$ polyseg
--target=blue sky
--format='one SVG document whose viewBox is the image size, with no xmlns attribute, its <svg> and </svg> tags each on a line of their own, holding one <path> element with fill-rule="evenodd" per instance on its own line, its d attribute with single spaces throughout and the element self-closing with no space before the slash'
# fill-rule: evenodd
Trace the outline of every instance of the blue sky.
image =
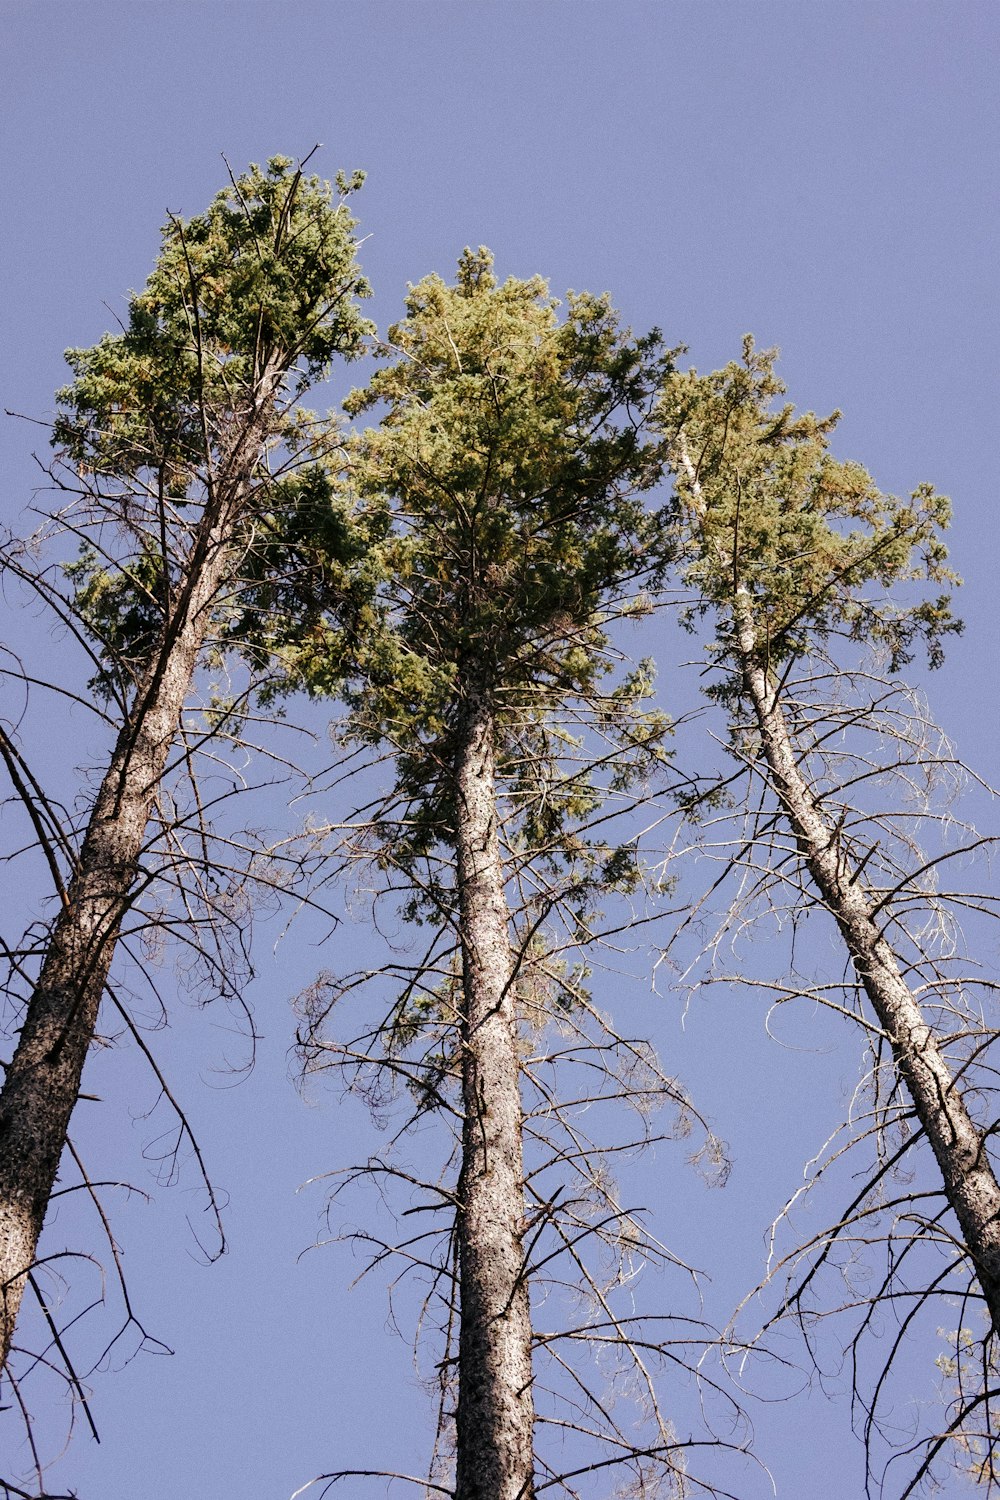
<svg viewBox="0 0 1000 1500">
<path fill-rule="evenodd" d="M 554 289 L 608 289 L 636 329 L 656 324 L 704 370 L 737 356 L 744 331 L 783 349 L 782 374 L 799 406 L 845 411 L 835 450 L 864 462 L 884 488 L 902 493 L 926 478 L 955 499 L 953 545 L 967 630 L 930 686 L 934 709 L 967 758 L 995 780 L 998 685 L 995 608 L 1000 110 L 995 99 L 1000 12 L 993 3 L 868 0 L 616 0 L 510 0 L 504 4 L 431 0 L 60 3 L 5 3 L 0 115 L 7 184 L 0 406 L 45 419 L 65 372 L 62 349 L 95 341 L 151 267 L 165 211 L 197 213 L 234 167 L 323 144 L 313 164 L 324 175 L 361 166 L 370 176 L 356 205 L 379 326 L 397 316 L 405 283 L 434 270 L 449 276 L 464 244 L 490 244 L 502 273 L 546 275 Z M 285 1497 L 314 1474 L 350 1458 L 418 1470 L 430 1421 L 405 1346 L 388 1332 L 380 1288 L 348 1294 L 350 1254 L 330 1248 L 299 1256 L 317 1236 L 323 1192 L 294 1190 L 364 1147 L 363 1110 L 317 1091 L 306 1106 L 288 1082 L 289 996 L 319 965 L 336 961 L 336 934 L 322 951 L 264 933 L 253 996 L 266 1038 L 255 1074 L 239 1087 L 218 1065 L 232 1041 L 214 1020 L 185 1007 L 157 1043 L 177 1072 L 216 1176 L 229 1192 L 230 1255 L 206 1269 L 185 1225 L 190 1187 L 156 1188 L 139 1153 L 157 1126 L 137 1118 L 148 1095 L 127 1058 L 95 1058 L 95 1117 L 80 1124 L 97 1156 L 129 1160 L 156 1203 L 123 1209 L 122 1232 L 137 1300 L 174 1359 L 143 1358 L 94 1380 L 100 1448 L 80 1429 L 51 1481 L 90 1497 Z M 854 1040 L 824 1026 L 795 1054 L 768 1043 L 755 1008 L 714 999 L 687 1019 L 656 1017 L 661 1045 L 737 1155 L 730 1187 L 716 1195 L 685 1181 L 680 1156 L 650 1183 L 689 1259 L 712 1262 L 714 1315 L 724 1317 L 761 1271 L 764 1231 L 807 1150 L 819 1145 L 857 1071 Z M 832 1500 L 861 1491 L 860 1464 L 838 1378 L 832 1393 L 754 1412 L 761 1451 L 783 1495 Z M 30 456 L 39 430 L 3 419 L 0 506 L 16 528 L 38 477 Z M 91 750 L 51 724 L 36 754 L 64 782 Z M 22 615 L 3 634 L 52 655 L 62 649 Z M 642 1012 L 646 989 L 616 998 Z M 762 1075 L 780 1109 L 761 1106 Z M 336 374 L 331 403 L 350 381 Z"/>
</svg>

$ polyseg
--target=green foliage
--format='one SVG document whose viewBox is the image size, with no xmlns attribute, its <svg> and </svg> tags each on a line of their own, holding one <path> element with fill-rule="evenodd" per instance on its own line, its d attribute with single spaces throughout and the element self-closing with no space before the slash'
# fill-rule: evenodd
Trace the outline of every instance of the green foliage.
<svg viewBox="0 0 1000 1500">
<path fill-rule="evenodd" d="M 418 848 L 452 828 L 447 773 L 459 699 L 471 676 L 496 705 L 502 773 L 512 777 L 524 802 L 544 800 L 538 779 L 549 775 L 561 788 L 545 802 L 553 826 L 583 813 L 591 804 L 586 782 L 546 768 L 553 714 L 584 701 L 600 714 L 605 734 L 621 734 L 617 754 L 623 766 L 641 744 L 653 748 L 667 729 L 662 719 L 644 719 L 638 679 L 604 693 L 599 685 L 609 669 L 608 622 L 641 582 L 659 579 L 671 553 L 666 521 L 643 500 L 663 472 L 664 444 L 648 431 L 647 417 L 672 360 L 656 332 L 637 340 L 621 327 L 607 297 L 571 294 L 563 321 L 541 279 L 496 281 L 489 251 L 463 252 L 454 286 L 433 275 L 409 290 L 405 318 L 389 331 L 390 362 L 346 403 L 352 415 L 380 408 L 381 423 L 355 437 L 345 458 L 345 483 L 359 512 L 392 517 L 378 551 L 385 579 L 370 635 L 347 683 L 351 736 L 396 748 L 401 793 L 414 801 L 409 830 Z M 330 691 L 330 669 L 321 652 L 295 660 L 292 677 L 314 691 Z"/>
<path fill-rule="evenodd" d="M 116 688 L 131 678 L 148 661 L 162 630 L 165 581 L 162 558 L 149 542 L 140 538 L 137 554 L 118 568 L 107 568 L 93 547 L 84 544 L 77 560 L 63 569 L 73 588 L 75 608 L 97 645 L 100 667 L 87 686 L 105 700 L 113 698 Z"/>
<path fill-rule="evenodd" d="M 596 908 L 608 894 L 633 892 L 641 877 L 636 848 L 615 844 L 612 819 L 667 758 L 668 718 L 648 705 L 654 687 L 651 662 L 622 672 L 612 630 L 617 619 L 643 615 L 671 560 L 671 518 L 647 499 L 663 472 L 667 447 L 649 425 L 658 392 L 674 361 L 656 332 L 638 340 L 621 326 L 607 296 L 570 295 L 564 318 L 541 279 L 496 281 L 489 251 L 463 252 L 454 286 L 433 275 L 409 290 L 405 318 L 388 331 L 388 362 L 346 404 L 352 416 L 377 410 L 379 425 L 354 434 L 297 511 L 286 506 L 275 548 L 288 550 L 267 576 L 286 575 L 303 596 L 282 613 L 288 629 L 279 649 L 286 687 L 342 697 L 348 709 L 341 736 L 392 754 L 396 784 L 380 810 L 368 809 L 360 843 L 401 899 L 402 920 L 446 930 L 457 914 L 452 860 L 460 811 L 453 801 L 457 738 L 468 694 L 490 703 L 507 874 L 523 895 L 511 910 L 514 934 L 544 951 L 553 910 L 571 946 L 590 941 Z M 447 982 L 413 982 L 401 997 L 391 1025 L 392 1048 L 406 1047 L 458 1014 Z M 583 971 L 565 971 L 556 1010 L 585 994 Z M 356 583 L 353 621 L 340 607 Z M 551 959 L 546 984 L 565 966 Z"/>
<path fill-rule="evenodd" d="M 731 607 L 739 590 L 749 598 L 761 653 L 773 667 L 808 650 L 810 642 L 841 633 L 885 649 L 892 670 L 909 661 L 915 640 L 924 639 L 932 667 L 942 660 L 942 637 L 961 628 L 949 611 L 949 588 L 957 579 L 946 565 L 947 551 L 939 535 L 950 520 L 950 502 L 923 484 L 906 500 L 882 494 L 862 466 L 834 459 L 827 445 L 840 413 L 823 418 L 775 403 L 786 389 L 774 373 L 775 350 L 758 351 L 748 336 L 742 360 L 710 375 L 672 373 L 665 383 L 658 416 L 670 449 L 680 514 L 688 539 L 685 578 L 698 595 L 697 610 L 723 606 L 717 651 L 720 660 L 731 659 L 734 626 Z M 890 601 L 887 590 L 919 582 L 944 586 L 935 596 L 905 603 L 912 591 Z"/>
<path fill-rule="evenodd" d="M 273 669 L 270 679 L 262 683 L 258 697 L 267 702 L 288 691 L 289 685 L 307 678 L 312 692 L 335 697 L 351 667 L 383 638 L 382 614 L 376 596 L 384 574 L 383 549 L 390 517 L 383 507 L 356 507 L 341 482 L 336 451 L 313 459 L 271 485 L 267 509 L 258 514 L 254 546 L 245 556 L 240 584 L 225 625 L 225 640 L 250 660 Z"/>
<path fill-rule="evenodd" d="M 103 691 L 126 681 L 159 637 L 176 591 L 182 586 L 203 507 L 226 479 L 228 461 L 249 423 L 257 421 L 252 496 L 236 521 L 232 542 L 246 551 L 248 573 L 259 584 L 264 564 L 255 547 L 278 533 L 275 511 L 290 506 L 294 517 L 309 508 L 325 458 L 337 434 L 316 425 L 293 405 L 308 383 L 325 376 L 333 356 L 356 357 L 372 327 L 357 305 L 370 291 L 355 261 L 354 221 L 344 199 L 361 185 L 362 175 L 337 179 L 338 202 L 329 183 L 305 175 L 286 157 L 274 157 L 264 170 L 255 165 L 216 196 L 206 213 L 186 222 L 172 216 L 163 228 L 160 256 L 142 292 L 131 297 L 124 331 L 104 336 L 93 348 L 66 352 L 76 379 L 58 393 L 60 411 L 52 431 L 64 488 L 78 490 L 103 518 L 119 522 L 112 557 L 107 541 L 84 550 L 67 572 L 76 590 L 76 605 L 106 664 L 95 683 Z M 332 556 L 337 551 L 331 518 L 325 526 Z M 293 476 L 303 461 L 314 471 L 310 477 Z M 258 590 L 251 606 L 259 611 L 264 601 Z M 271 448 L 267 467 L 255 455 Z M 247 613 L 231 612 L 246 627 Z"/>
<path fill-rule="evenodd" d="M 371 293 L 355 262 L 354 222 L 344 202 L 334 203 L 330 184 L 302 174 L 287 157 L 274 157 L 264 171 L 256 165 L 218 194 L 206 213 L 185 222 L 172 216 L 162 229 L 160 256 L 143 292 L 131 297 L 125 331 L 104 336 L 92 349 L 70 349 L 65 356 L 77 378 L 56 396 L 62 408 L 52 440 L 68 459 L 87 471 L 129 480 L 145 468 L 161 475 L 170 498 L 184 498 L 190 479 L 204 467 L 206 423 L 210 440 L 216 412 L 231 410 L 270 363 L 299 389 L 324 375 L 333 355 L 356 356 L 371 328 L 355 304 Z M 364 179 L 358 174 L 350 181 L 337 179 L 343 194 L 355 191 Z"/>
<path fill-rule="evenodd" d="M 634 342 L 620 328 L 607 298 L 571 295 L 564 323 L 540 278 L 496 284 L 488 251 L 464 252 L 453 288 L 434 275 L 410 290 L 406 319 L 390 330 L 389 344 L 399 355 L 347 403 L 354 414 L 384 403 L 388 409 L 378 430 L 367 432 L 358 447 L 354 480 L 362 494 L 392 496 L 404 528 L 391 560 L 411 600 L 400 634 L 429 660 L 456 662 L 473 655 L 505 686 L 546 678 L 582 685 L 593 679 L 596 663 L 591 631 L 599 603 L 617 580 L 633 580 L 641 571 L 638 551 L 658 533 L 639 496 L 661 475 L 660 448 L 643 436 L 642 415 L 668 362 L 656 334 Z"/>
</svg>

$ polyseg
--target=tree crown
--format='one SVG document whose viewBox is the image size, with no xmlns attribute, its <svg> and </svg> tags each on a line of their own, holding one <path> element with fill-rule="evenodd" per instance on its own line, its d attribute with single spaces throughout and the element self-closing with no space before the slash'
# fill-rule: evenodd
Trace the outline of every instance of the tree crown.
<svg viewBox="0 0 1000 1500">
<path fill-rule="evenodd" d="M 327 453 L 340 436 L 294 406 L 306 385 L 326 374 L 332 356 L 358 357 L 372 325 L 360 315 L 359 302 L 371 293 L 356 263 L 355 223 L 344 200 L 361 186 L 363 175 L 338 176 L 335 188 L 282 157 L 273 157 L 264 170 L 255 164 L 217 195 L 205 213 L 186 222 L 171 215 L 163 229 L 160 257 L 142 292 L 130 297 L 127 326 L 88 349 L 70 349 L 66 357 L 77 378 L 56 395 L 61 408 L 53 429 L 58 487 L 81 495 L 84 520 L 72 520 L 85 538 L 79 559 L 68 567 L 76 611 L 97 645 L 104 665 L 92 684 L 106 695 L 127 684 L 159 638 L 171 597 L 183 578 L 203 507 L 226 474 L 234 444 L 257 423 L 251 478 L 254 498 L 235 519 L 232 540 L 244 546 L 242 570 L 251 581 L 259 577 L 279 511 L 297 511 L 322 482 Z M 262 603 L 259 591 L 245 602 L 256 610 Z M 114 520 L 114 537 L 102 524 Z"/>
<path fill-rule="evenodd" d="M 139 470 L 166 468 L 170 496 L 184 498 L 193 471 L 204 463 L 205 420 L 218 408 L 232 409 L 268 365 L 299 389 L 324 374 L 333 355 L 356 356 L 372 326 L 361 316 L 356 303 L 371 292 L 355 261 L 354 221 L 343 199 L 362 185 L 362 173 L 336 179 L 341 201 L 334 202 L 332 187 L 279 155 L 263 170 L 255 164 L 218 194 L 206 212 L 186 222 L 172 215 L 163 227 L 160 256 L 144 290 L 129 300 L 127 325 L 89 349 L 70 349 L 65 356 L 77 378 L 57 394 L 61 409 L 52 442 L 70 462 L 112 478 L 133 478 Z"/>
<path fill-rule="evenodd" d="M 356 482 L 365 493 L 390 496 L 404 529 L 394 560 L 410 587 L 405 637 L 429 659 L 453 661 L 474 653 L 496 680 L 508 681 L 541 633 L 561 638 L 560 670 L 573 676 L 589 670 L 572 642 L 573 631 L 589 627 L 606 592 L 643 571 L 638 551 L 656 527 L 639 496 L 661 476 L 662 456 L 646 427 L 649 405 L 666 362 L 657 333 L 635 341 L 621 328 L 608 298 L 571 294 L 563 323 L 542 279 L 495 281 L 488 251 L 463 253 L 454 287 L 431 275 L 409 291 L 406 318 L 389 330 L 393 360 L 347 402 L 353 414 L 387 404 L 380 428 L 365 434 L 357 450 Z"/>
<path fill-rule="evenodd" d="M 950 502 L 927 485 L 920 485 L 907 500 L 881 493 L 863 466 L 833 458 L 828 442 L 841 414 L 821 418 L 775 402 L 786 389 L 775 373 L 776 350 L 757 350 L 748 335 L 741 360 L 705 377 L 694 371 L 669 375 L 660 400 L 659 421 L 669 446 L 683 531 L 687 534 L 686 580 L 698 593 L 700 609 L 723 606 L 717 649 L 721 660 L 731 656 L 734 626 L 725 617 L 740 590 L 751 602 L 760 651 L 775 665 L 809 650 L 809 642 L 840 633 L 884 648 L 893 671 L 910 659 L 915 640 L 924 639 L 932 667 L 942 660 L 942 637 L 961 628 L 950 612 L 950 586 L 959 580 L 947 565 L 947 551 L 940 534 L 950 521 Z M 888 599 L 887 589 L 923 582 L 944 586 L 934 597 Z"/>
<path fill-rule="evenodd" d="M 471 683 L 493 701 L 502 765 L 538 766 L 556 751 L 548 716 L 575 699 L 599 702 L 606 726 L 629 719 L 628 747 L 661 739 L 665 723 L 636 709 L 649 687 L 649 673 L 641 670 L 603 696 L 598 686 L 610 666 L 608 623 L 636 588 L 661 576 L 669 555 L 669 522 L 643 498 L 663 473 L 664 447 L 648 425 L 657 390 L 673 363 L 657 331 L 637 339 L 621 326 L 608 297 L 571 293 L 563 321 L 541 278 L 496 280 L 489 251 L 464 251 L 453 286 L 432 275 L 409 289 L 405 318 L 389 330 L 389 361 L 346 404 L 353 415 L 381 407 L 380 425 L 357 434 L 344 455 L 343 484 L 355 506 L 385 528 L 378 549 L 382 579 L 371 629 L 351 670 L 336 649 L 328 656 L 311 641 L 285 657 L 290 680 L 317 692 L 340 691 L 346 671 L 352 737 L 395 747 L 401 789 L 417 800 L 438 830 L 450 826 L 442 805 L 456 724 Z M 579 812 L 587 797 L 566 785 L 546 805 Z"/>
</svg>

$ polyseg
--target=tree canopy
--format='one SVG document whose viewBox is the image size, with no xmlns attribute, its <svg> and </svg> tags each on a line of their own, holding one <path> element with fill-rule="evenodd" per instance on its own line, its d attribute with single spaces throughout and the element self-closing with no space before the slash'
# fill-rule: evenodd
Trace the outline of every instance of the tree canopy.
<svg viewBox="0 0 1000 1500">
<path fill-rule="evenodd" d="M 871 1451 L 889 1371 L 911 1322 L 940 1296 L 986 1300 L 993 1330 L 979 1343 L 962 1325 L 943 1364 L 960 1389 L 943 1429 L 924 1436 L 907 1493 L 963 1442 L 983 1483 L 994 1482 L 990 1387 L 1000 1306 L 1000 1191 L 990 1157 L 988 980 L 968 975 L 942 939 L 960 908 L 993 913 L 994 898 L 936 885 L 955 821 L 934 811 L 934 776 L 953 763 L 898 677 L 922 644 L 935 667 L 957 622 L 944 534 L 951 507 L 929 484 L 900 499 L 832 450 L 838 414 L 796 413 L 776 372 L 776 353 L 744 340 L 743 357 L 708 375 L 683 370 L 657 330 L 636 337 L 606 295 L 570 292 L 561 306 L 540 277 L 497 279 L 489 250 L 463 250 L 453 283 L 433 274 L 409 287 L 402 318 L 375 340 L 348 202 L 363 174 L 327 183 L 278 156 L 232 180 L 201 216 L 164 225 L 160 258 L 118 332 L 66 355 L 75 379 L 58 393 L 50 475 L 60 496 L 43 541 L 77 551 L 50 566 L 12 538 L 3 558 L 85 648 L 108 754 L 75 822 L 61 819 L 6 728 L 0 752 L 59 901 L 51 920 L 4 948 L 20 1032 L 0 1101 L 0 1240 L 5 1357 L 25 1286 L 33 1287 L 75 1400 L 87 1398 L 34 1276 L 41 1229 L 102 1008 L 113 1009 L 174 1103 L 118 978 L 116 953 L 128 938 L 184 943 L 215 993 L 243 1005 L 253 891 L 317 908 L 340 936 L 322 892 L 358 878 L 395 933 L 380 959 L 337 959 L 297 998 L 299 1055 L 307 1075 L 330 1071 L 394 1125 L 386 1144 L 338 1174 L 334 1195 L 374 1183 L 395 1224 L 365 1220 L 346 1237 L 419 1283 L 418 1334 L 431 1347 L 438 1408 L 433 1453 L 421 1477 L 338 1467 L 321 1479 L 398 1478 L 462 1500 L 528 1500 L 547 1488 L 640 1496 L 732 1494 L 720 1454 L 746 1469 L 751 1444 L 736 1385 L 709 1363 L 719 1348 L 749 1349 L 642 1272 L 689 1273 L 618 1183 L 645 1149 L 699 1131 L 694 1161 L 721 1185 L 729 1157 L 648 1038 L 594 991 L 594 958 L 656 945 L 664 972 L 730 880 L 736 894 L 687 973 L 758 922 L 793 935 L 788 974 L 727 973 L 728 983 L 814 998 L 860 1023 L 873 1059 L 844 1128 L 863 1157 L 863 1187 L 837 1221 L 786 1258 L 791 1280 L 773 1321 L 813 1311 L 822 1271 L 884 1244 L 887 1269 L 863 1309 L 902 1305 L 900 1329 L 871 1395 L 858 1385 Z M 334 766 L 297 783 L 308 817 L 269 840 L 251 825 L 216 838 L 213 816 L 254 756 L 249 726 L 260 719 L 264 755 L 301 694 L 336 707 Z M 627 630 L 681 597 L 681 619 L 706 644 L 708 694 L 727 710 L 724 770 L 705 748 L 685 763 L 655 692 L 652 658 L 630 659 Z M 337 359 L 368 354 L 376 368 L 338 416 L 317 417 L 300 402 Z M 809 922 L 826 924 L 840 948 L 836 975 L 805 981 L 794 944 Z M 681 1372 L 706 1399 L 699 1431 L 676 1428 L 658 1371 Z M 690 891 L 687 856 L 706 851 L 724 867 L 709 891 Z M 119 1252 L 101 1199 L 73 1154 L 114 1259 Z M 358 775 L 361 805 L 345 808 L 343 787 Z M 913 1190 L 901 1175 L 913 1156 L 924 1176 Z M 5 1376 L 20 1399 L 16 1346 Z"/>
<path fill-rule="evenodd" d="M 672 375 L 665 386 L 658 412 L 673 456 L 677 493 L 696 529 L 697 541 L 688 551 L 684 578 L 698 596 L 697 609 L 720 608 L 720 658 L 730 645 L 731 607 L 737 589 L 747 595 L 760 636 L 759 648 L 773 668 L 838 634 L 885 649 L 893 672 L 910 660 L 914 641 L 925 640 L 932 666 L 943 661 L 943 637 L 960 629 L 949 608 L 949 586 L 955 581 L 941 534 L 951 518 L 949 501 L 924 484 L 906 500 L 882 494 L 861 464 L 834 459 L 828 447 L 840 413 L 823 418 L 774 400 L 786 392 L 775 372 L 776 350 L 758 350 L 749 336 L 744 342 L 743 359 L 705 377 L 691 371 Z M 913 601 L 902 586 L 920 580 L 943 586 L 943 592 Z"/>
</svg>

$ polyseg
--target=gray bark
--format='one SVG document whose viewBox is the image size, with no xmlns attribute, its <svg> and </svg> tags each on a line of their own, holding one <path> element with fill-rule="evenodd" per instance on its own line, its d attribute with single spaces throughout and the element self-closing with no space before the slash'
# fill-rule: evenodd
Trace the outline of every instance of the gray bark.
<svg viewBox="0 0 1000 1500">
<path fill-rule="evenodd" d="M 0 1096 L 0 1369 L 7 1359 L 28 1274 L 36 1260 L 37 1246 L 95 1030 L 102 995 L 139 866 L 147 826 L 211 618 L 212 606 L 232 567 L 232 537 L 269 430 L 279 372 L 270 365 L 263 373 L 245 412 L 230 417 L 217 472 L 208 484 L 208 496 L 188 561 L 158 648 L 139 684 L 93 805 L 75 869 L 51 935 Z"/>
<path fill-rule="evenodd" d="M 892 948 L 883 935 L 870 898 L 840 848 L 835 831 L 803 778 L 778 695 L 759 657 L 751 604 L 745 592 L 738 592 L 734 613 L 746 692 L 756 714 L 771 781 L 820 896 L 838 924 L 859 979 L 892 1049 L 895 1063 L 938 1162 L 947 1198 L 956 1216 L 995 1329 L 1000 1334 L 1000 1187 L 987 1154 L 984 1132 L 972 1120 L 953 1072 L 903 975 Z"/>
<path fill-rule="evenodd" d="M 455 769 L 456 831 L 463 975 L 462 1062 L 464 1113 L 462 1163 L 459 1185 L 460 1330 L 456 1500 L 531 1500 L 534 1494 L 531 1323 L 523 1244 L 524 1206 L 521 1097 L 508 917 L 497 828 L 494 715 L 487 691 L 478 684 L 466 684 Z"/>
</svg>

